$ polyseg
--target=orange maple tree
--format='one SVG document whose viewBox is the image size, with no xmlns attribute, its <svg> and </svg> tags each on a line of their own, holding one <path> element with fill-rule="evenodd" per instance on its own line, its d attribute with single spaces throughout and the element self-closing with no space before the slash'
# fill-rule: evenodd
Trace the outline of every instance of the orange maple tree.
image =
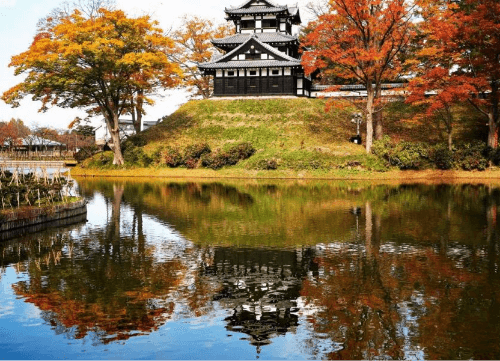
<svg viewBox="0 0 500 361">
<path fill-rule="evenodd" d="M 409 85 L 409 95 L 405 102 L 426 106 L 426 115 L 430 117 L 436 117 L 444 123 L 447 135 L 447 142 L 448 150 L 452 151 L 453 139 L 452 134 L 453 126 L 456 121 L 456 117 L 452 110 L 453 105 L 466 101 L 474 91 L 474 86 L 466 81 L 468 79 L 462 75 L 456 76 L 451 75 L 451 67 L 438 65 L 431 68 L 423 74 L 413 79 Z"/>
<path fill-rule="evenodd" d="M 151 20 L 149 15 L 135 18 L 127 17 L 123 11 L 100 9 L 95 17 L 88 18 L 77 9 L 69 16 L 58 19 L 54 22 L 46 21 L 37 34 L 28 50 L 13 57 L 10 66 L 14 67 L 16 75 L 27 74 L 26 78 L 19 84 L 4 93 L 1 99 L 14 106 L 19 106 L 19 100 L 31 94 L 33 99 L 42 101 L 42 111 L 53 105 L 66 108 L 83 108 L 91 116 L 99 114 L 103 116 L 113 141 L 114 157 L 113 164 L 122 165 L 124 161 L 120 145 L 119 122 L 120 115 L 129 113 L 134 106 L 135 94 L 141 94 L 142 101 L 152 103 L 149 96 L 157 92 L 159 88 L 176 86 L 181 72 L 180 68 L 169 60 L 167 55 L 174 47 L 173 40 L 164 35 L 157 22 Z"/>
<path fill-rule="evenodd" d="M 408 101 L 427 103 L 429 112 L 444 111 L 450 115 L 450 106 L 457 102 L 467 101 L 486 117 L 488 122 L 488 146 L 496 148 L 498 144 L 498 129 L 500 121 L 499 101 L 500 97 L 500 69 L 499 65 L 500 49 L 500 3 L 496 0 L 466 0 L 459 2 L 451 2 L 440 0 L 420 0 L 424 20 L 419 27 L 426 38 L 420 51 L 421 69 L 419 76 L 413 80 L 410 87 L 412 93 Z M 432 92 L 436 95 L 424 100 L 425 92 Z M 446 122 L 453 121 L 449 116 Z"/>
<path fill-rule="evenodd" d="M 405 0 L 332 0 L 329 3 L 329 11 L 321 15 L 308 26 L 307 33 L 303 40 L 303 46 L 309 50 L 304 52 L 302 63 L 307 74 L 311 74 L 317 70 L 324 76 L 331 76 L 363 84 L 367 91 L 367 97 L 365 102 L 355 104 L 363 111 L 366 118 L 366 150 L 370 153 L 373 140 L 373 128 L 374 114 L 380 111 L 377 107 L 381 91 L 381 86 L 384 81 L 395 79 L 405 71 L 405 63 L 403 54 L 409 47 L 415 31 L 415 26 L 412 20 L 416 7 L 413 2 Z"/>
</svg>

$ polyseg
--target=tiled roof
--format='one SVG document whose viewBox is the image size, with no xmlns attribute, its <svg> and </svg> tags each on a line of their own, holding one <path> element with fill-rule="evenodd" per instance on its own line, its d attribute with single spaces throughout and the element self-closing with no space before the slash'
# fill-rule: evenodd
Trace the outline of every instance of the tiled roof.
<svg viewBox="0 0 500 361">
<path fill-rule="evenodd" d="M 255 7 L 239 9 L 227 9 L 226 7 L 225 12 L 228 14 L 241 15 L 248 14 L 257 14 L 272 13 L 276 13 L 283 12 L 288 10 L 288 6 L 278 7 L 267 7 L 263 6 L 261 7 Z"/>
<path fill-rule="evenodd" d="M 235 9 L 239 9 L 244 7 L 253 1 L 254 0 L 246 0 L 244 3 L 236 7 L 233 8 Z M 270 0 L 264 0 L 265 2 L 274 7 L 279 7 L 281 6 L 277 4 Z"/>
<path fill-rule="evenodd" d="M 338 90 L 343 91 L 361 91 L 366 90 L 366 85 L 340 85 Z M 407 84 L 405 83 L 387 83 L 381 85 L 381 89 L 384 90 L 389 90 L 399 88 L 403 88 L 407 86 Z M 323 91 L 333 87 L 337 85 L 323 85 L 313 84 L 311 90 Z"/>
<path fill-rule="evenodd" d="M 199 69 L 211 69 L 234 68 L 249 68 L 272 67 L 280 67 L 285 66 L 290 67 L 297 66 L 301 66 L 300 60 L 295 59 L 295 61 L 269 60 L 245 61 L 232 61 L 220 63 L 207 63 L 199 64 Z"/>
<path fill-rule="evenodd" d="M 299 8 L 297 7 L 289 7 L 288 9 L 291 16 L 296 16 L 298 14 L 299 10 Z"/>
<path fill-rule="evenodd" d="M 249 35 L 247 40 L 239 46 L 216 60 L 198 65 L 200 69 L 208 69 L 225 68 L 229 67 L 234 68 L 262 67 L 273 66 L 300 66 L 300 60 L 289 56 L 286 54 L 269 45 L 264 43 L 258 39 L 256 34 Z M 235 55 L 239 53 L 240 49 L 253 40 L 256 42 L 271 54 L 282 59 L 267 60 L 235 61 L 233 60 L 225 61 L 223 60 L 230 59 Z"/>
<path fill-rule="evenodd" d="M 21 144 L 18 145 L 27 146 L 60 146 L 65 144 L 59 142 L 39 137 L 35 135 L 29 135 L 24 138 L 20 138 L 16 140 Z M 9 145 L 8 142 L 5 142 L 4 145 Z"/>
<path fill-rule="evenodd" d="M 275 32 L 277 33 L 255 33 L 257 39 L 264 43 L 268 43 L 291 42 L 298 40 L 297 36 L 293 36 Z M 236 34 L 234 35 L 220 39 L 213 39 L 212 42 L 214 45 L 235 44 L 241 44 L 247 41 L 251 34 Z"/>
</svg>

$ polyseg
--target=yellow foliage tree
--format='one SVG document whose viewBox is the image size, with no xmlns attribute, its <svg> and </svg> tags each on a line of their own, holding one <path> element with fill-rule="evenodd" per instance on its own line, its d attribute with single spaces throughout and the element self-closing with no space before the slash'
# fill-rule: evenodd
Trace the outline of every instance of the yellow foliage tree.
<svg viewBox="0 0 500 361">
<path fill-rule="evenodd" d="M 205 76 L 198 70 L 198 63 L 202 63 L 210 61 L 217 51 L 210 41 L 213 39 L 219 39 L 234 34 L 234 27 L 226 24 L 216 25 L 212 21 L 194 16 L 185 16 L 179 29 L 178 29 L 171 34 L 176 44 L 176 51 L 171 54 L 171 59 L 180 65 L 184 73 L 183 83 L 196 95 L 201 96 L 206 99 L 212 96 L 213 92 L 213 84 L 210 76 Z"/>
<path fill-rule="evenodd" d="M 101 8 L 94 17 L 86 17 L 77 9 L 70 15 L 51 23 L 50 19 L 40 28 L 28 50 L 12 58 L 10 66 L 15 68 L 15 75 L 26 75 L 26 79 L 1 95 L 3 100 L 14 107 L 19 106 L 20 99 L 32 94 L 32 100 L 42 100 L 41 112 L 47 110 L 49 106 L 85 109 L 90 116 L 101 114 L 105 119 L 114 147 L 114 164 L 122 165 L 124 161 L 120 145 L 119 126 L 119 116 L 130 112 L 134 105 L 134 101 L 139 93 L 144 102 L 153 103 L 149 97 L 163 87 L 173 87 L 177 85 L 182 72 L 179 66 L 169 60 L 168 55 L 175 47 L 172 39 L 163 35 L 163 31 L 158 27 L 158 23 L 145 16 L 134 18 L 127 17 L 122 10 L 111 11 Z"/>
</svg>

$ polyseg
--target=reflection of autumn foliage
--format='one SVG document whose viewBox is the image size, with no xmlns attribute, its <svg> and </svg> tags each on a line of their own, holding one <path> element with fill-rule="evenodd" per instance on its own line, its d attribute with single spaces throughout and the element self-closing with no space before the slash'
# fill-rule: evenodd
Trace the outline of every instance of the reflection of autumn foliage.
<svg viewBox="0 0 500 361">
<path fill-rule="evenodd" d="M 500 353 L 499 346 L 490 347 L 484 352 L 475 335 L 477 327 L 470 327 L 476 322 L 475 317 L 488 314 L 487 304 L 498 304 L 497 297 L 487 300 L 481 299 L 486 296 L 481 290 L 488 282 L 486 276 L 472 267 L 464 267 L 464 263 L 447 255 L 430 250 L 405 253 L 362 254 L 361 250 L 355 254 L 344 252 L 329 254 L 317 260 L 324 271 L 324 276 L 304 281 L 302 293 L 313 304 L 320 307 L 321 311 L 311 320 L 316 331 L 328 334 L 336 342 L 343 344 L 343 349 L 335 354 L 329 354 L 331 358 L 369 359 L 379 356 L 395 358 L 408 358 L 407 351 L 422 349 L 430 359 L 451 358 L 496 358 Z M 403 312 L 403 308 L 409 308 L 417 321 L 413 328 L 406 324 L 408 315 Z M 498 315 L 492 324 L 483 326 L 490 332 L 500 326 Z M 494 340 L 498 346 L 499 336 L 497 332 Z M 406 347 L 410 339 L 411 350 Z"/>
<path fill-rule="evenodd" d="M 221 290 L 222 286 L 218 279 L 217 280 L 211 279 L 203 274 L 202 270 L 213 265 L 213 249 L 209 247 L 205 247 L 203 248 L 187 250 L 187 257 L 197 262 L 190 262 L 193 266 L 189 271 L 187 278 L 191 280 L 187 286 L 179 288 L 180 294 L 188 307 L 188 309 L 194 317 L 198 317 L 206 315 L 213 310 L 214 296 Z"/>
<path fill-rule="evenodd" d="M 26 297 L 26 302 L 30 302 L 37 306 L 40 310 L 52 312 L 54 318 L 66 328 L 77 327 L 76 338 L 82 338 L 86 336 L 89 331 L 94 331 L 101 330 L 112 337 L 106 337 L 103 341 L 106 343 L 118 340 L 122 340 L 155 330 L 168 319 L 173 310 L 174 305 L 172 302 L 168 303 L 163 307 L 155 309 L 143 309 L 139 318 L 137 314 L 129 312 L 116 302 L 104 306 L 97 304 L 88 304 L 83 301 L 66 299 L 60 292 L 46 293 L 42 293 L 36 294 L 24 284 L 18 284 L 13 286 L 16 294 Z M 144 304 L 145 299 L 140 295 L 135 300 L 133 295 L 131 304 Z M 51 322 L 55 325 L 55 321 Z"/>
<path fill-rule="evenodd" d="M 97 332 L 104 343 L 125 339 L 156 330 L 171 316 L 175 303 L 169 299 L 169 294 L 181 284 L 184 267 L 180 261 L 156 263 L 148 255 L 154 250 L 147 250 L 143 253 L 139 252 L 131 252 L 130 246 L 124 242 L 121 252 L 106 255 L 106 247 L 94 251 L 101 254 L 102 260 L 96 261 L 91 254 L 88 260 L 65 258 L 50 263 L 38 262 L 36 257 L 29 261 L 30 282 L 18 282 L 13 287 L 17 295 L 25 297 L 27 302 L 34 303 L 40 310 L 48 312 L 50 321 L 53 325 L 60 324 L 69 329 L 76 327 L 76 338 L 83 338 L 90 332 Z M 73 249 L 74 253 L 80 252 L 88 246 L 83 242 L 81 250 Z"/>
</svg>

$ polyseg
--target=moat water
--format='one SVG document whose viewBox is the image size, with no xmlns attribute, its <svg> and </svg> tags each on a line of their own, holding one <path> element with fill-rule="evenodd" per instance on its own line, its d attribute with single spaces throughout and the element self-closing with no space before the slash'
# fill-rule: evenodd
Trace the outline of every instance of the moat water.
<svg viewBox="0 0 500 361">
<path fill-rule="evenodd" d="M 460 185 L 379 185 L 351 182 L 204 181 L 92 180 L 78 179 L 79 192 L 88 199 L 88 222 L 47 231 L 0 243 L 0 359 L 411 359 L 500 359 L 500 260 L 498 215 L 500 187 L 480 184 Z"/>
</svg>

